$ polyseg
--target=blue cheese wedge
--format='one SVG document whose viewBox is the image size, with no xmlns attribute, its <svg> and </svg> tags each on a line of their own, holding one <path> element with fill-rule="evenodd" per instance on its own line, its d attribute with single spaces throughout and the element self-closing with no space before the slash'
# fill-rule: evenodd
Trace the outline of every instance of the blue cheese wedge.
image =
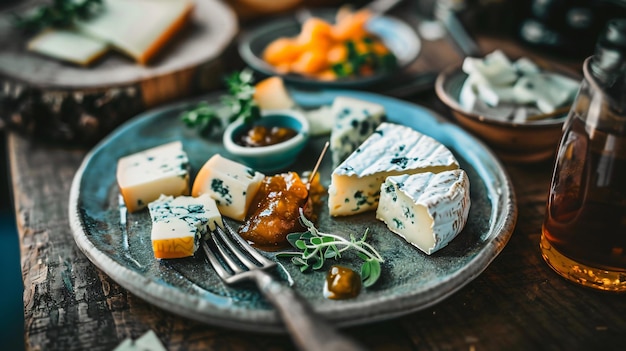
<svg viewBox="0 0 626 351">
<path fill-rule="evenodd" d="M 331 107 L 331 114 L 334 120 L 334 125 L 331 131 L 330 142 L 329 148 L 332 156 L 333 167 L 335 167 L 345 160 L 359 145 L 364 142 L 385 119 L 385 111 L 382 105 L 344 96 L 340 96 L 335 98 Z"/>
<path fill-rule="evenodd" d="M 118 160 L 116 176 L 118 185 L 126 206 L 129 212 L 134 212 L 145 208 L 147 204 L 159 198 L 160 194 L 176 196 L 189 194 L 190 182 L 188 157 L 180 141 L 175 141 L 123 157 Z"/>
<path fill-rule="evenodd" d="M 390 230 L 399 235 L 425 253 L 429 255 L 444 247 L 461 232 L 467 221 L 470 205 L 470 189 L 469 180 L 465 172 L 460 169 L 435 173 L 428 172 L 410 175 L 389 176 L 382 185 L 379 205 L 376 212 L 376 218 L 385 222 Z"/>
<path fill-rule="evenodd" d="M 218 154 L 215 154 L 203 165 L 195 179 L 193 184 L 192 191 L 192 196 L 199 196 L 203 194 L 209 194 L 216 202 L 219 210 L 222 215 L 233 219 L 242 221 L 245 217 L 252 200 L 258 190 L 265 175 L 237 162 L 225 158 Z"/>
<path fill-rule="evenodd" d="M 340 165 L 333 171 L 329 188 L 329 211 L 331 216 L 344 216 L 377 209 L 381 185 L 388 176 L 429 172 L 438 172 L 459 168 L 459 164 L 451 152 L 443 145 L 434 139 L 408 127 L 384 122 L 377 128 L 375 132 Z"/>
<path fill-rule="evenodd" d="M 169 196 L 162 196 L 158 199 L 148 204 L 152 223 L 151 236 L 152 245 L 155 258 L 162 259 L 180 258 L 192 256 L 198 248 L 198 243 L 202 235 L 214 230 L 217 226 L 224 227 L 222 219 L 215 202 L 207 193 L 206 194 L 198 197 L 182 196 L 175 197 Z"/>
</svg>

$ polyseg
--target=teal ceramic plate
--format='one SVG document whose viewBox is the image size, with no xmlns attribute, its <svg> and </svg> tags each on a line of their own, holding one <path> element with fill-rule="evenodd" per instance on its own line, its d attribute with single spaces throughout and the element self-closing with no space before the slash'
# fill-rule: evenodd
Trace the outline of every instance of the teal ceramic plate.
<svg viewBox="0 0 626 351">
<path fill-rule="evenodd" d="M 390 232 L 382 222 L 376 220 L 373 212 L 342 218 L 330 218 L 326 209 L 320 213 L 319 226 L 321 230 L 344 235 L 363 233 L 367 227 L 370 232 L 370 242 L 381 254 L 384 259 L 381 278 L 373 287 L 363 290 L 357 298 L 337 301 L 325 299 L 322 292 L 325 275 L 332 261 L 320 271 L 303 274 L 285 259 L 277 259 L 283 268 L 276 272 L 285 281 L 292 280 L 294 289 L 304 296 L 321 315 L 339 326 L 349 326 L 392 318 L 425 308 L 442 301 L 478 276 L 504 248 L 514 229 L 517 213 L 515 198 L 509 178 L 490 150 L 474 137 L 422 107 L 380 95 L 351 91 L 331 91 L 309 92 L 292 90 L 293 97 L 301 106 L 312 107 L 331 103 L 335 96 L 344 95 L 379 103 L 385 106 L 390 121 L 412 127 L 439 140 L 453 151 L 468 174 L 471 182 L 471 205 L 468 224 L 447 247 L 428 257 Z M 284 329 L 277 313 L 252 286 L 229 287 L 222 283 L 209 266 L 200 249 L 193 258 L 157 261 L 153 257 L 150 241 L 150 218 L 147 210 L 125 216 L 120 214 L 115 173 L 117 160 L 122 156 L 171 141 L 182 140 L 194 173 L 216 152 L 228 157 L 218 135 L 213 139 L 204 139 L 183 125 L 178 114 L 196 101 L 188 101 L 145 113 L 129 121 L 99 143 L 86 157 L 75 175 L 70 194 L 69 214 L 75 242 L 91 261 L 119 284 L 134 294 L 157 306 L 183 316 L 219 326 L 252 331 L 279 332 Z M 301 157 L 291 169 L 300 172 L 311 169 L 326 139 L 319 137 L 312 139 L 301 154 L 311 157 Z M 330 157 L 326 157 L 320 169 L 323 183 L 328 185 L 331 171 Z M 340 263 L 358 270 L 359 263 L 346 254 Z"/>
<path fill-rule="evenodd" d="M 395 17 L 384 15 L 373 17 L 366 26 L 370 32 L 378 36 L 394 54 L 397 58 L 398 66 L 397 70 L 384 73 L 375 74 L 370 76 L 340 79 L 333 81 L 320 80 L 295 74 L 281 74 L 262 59 L 263 50 L 274 40 L 281 37 L 295 37 L 300 31 L 300 25 L 294 16 L 282 17 L 252 29 L 240 39 L 238 47 L 239 54 L 248 65 L 257 71 L 267 75 L 279 75 L 287 82 L 304 86 L 314 87 L 359 89 L 387 79 L 391 79 L 397 73 L 410 64 L 418 57 L 421 47 L 421 42 L 417 33 L 405 22 Z M 314 16 L 322 18 L 331 22 L 337 9 L 316 9 L 311 11 Z"/>
</svg>

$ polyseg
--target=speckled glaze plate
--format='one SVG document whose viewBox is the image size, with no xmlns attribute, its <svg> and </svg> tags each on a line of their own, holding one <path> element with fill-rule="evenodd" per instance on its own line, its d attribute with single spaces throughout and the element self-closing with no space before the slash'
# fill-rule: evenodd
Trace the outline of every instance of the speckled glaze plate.
<svg viewBox="0 0 626 351">
<path fill-rule="evenodd" d="M 401 19 L 386 15 L 380 15 L 369 20 L 367 25 L 368 31 L 379 37 L 396 57 L 398 65 L 397 70 L 362 77 L 346 78 L 330 81 L 317 79 L 296 74 L 283 74 L 262 59 L 263 50 L 274 40 L 281 37 L 296 37 L 300 31 L 301 25 L 294 16 L 281 17 L 252 29 L 240 38 L 238 49 L 240 55 L 250 67 L 263 74 L 281 76 L 285 81 L 302 86 L 324 88 L 360 89 L 393 77 L 417 58 L 421 49 L 421 41 L 415 30 Z M 337 9 L 311 9 L 312 15 L 326 20 L 332 23 Z"/>
<path fill-rule="evenodd" d="M 409 126 L 435 138 L 450 148 L 469 175 L 471 187 L 471 205 L 468 223 L 460 234 L 446 247 L 429 257 L 389 231 L 383 223 L 376 220 L 373 212 L 340 218 L 330 218 L 326 209 L 321 211 L 319 223 L 320 230 L 344 235 L 361 234 L 368 227 L 370 231 L 370 242 L 384 257 L 381 279 L 374 286 L 363 290 L 357 298 L 346 300 L 327 300 L 322 293 L 325 274 L 332 261 L 320 271 L 303 274 L 286 259 L 276 259 L 280 264 L 276 273 L 279 278 L 293 282 L 293 287 L 310 302 L 315 310 L 338 326 L 349 326 L 387 319 L 420 310 L 442 301 L 478 276 L 502 250 L 512 234 L 517 216 L 516 202 L 510 179 L 490 150 L 479 141 L 455 125 L 447 122 L 429 110 L 413 104 L 378 95 L 353 91 L 292 91 L 293 97 L 302 107 L 312 107 L 328 104 L 338 95 L 352 96 L 384 105 L 390 121 Z M 200 249 L 192 258 L 156 261 L 153 257 L 150 240 L 150 218 L 147 210 L 132 214 L 120 214 L 115 174 L 117 158 L 174 140 L 182 140 L 193 170 L 192 179 L 203 163 L 217 152 L 229 158 L 218 137 L 205 140 L 183 125 L 178 114 L 196 101 L 187 101 L 143 114 L 129 121 L 99 143 L 86 157 L 75 175 L 70 193 L 69 214 L 75 242 L 90 260 L 124 288 L 151 303 L 174 313 L 214 325 L 238 329 L 268 332 L 282 332 L 284 328 L 276 312 L 252 286 L 227 287 L 211 269 Z M 312 168 L 326 138 L 319 137 L 310 141 L 299 160 L 289 169 L 301 172 Z M 323 183 L 329 185 L 331 172 L 330 157 L 326 157 L 320 169 Z M 340 264 L 358 269 L 359 263 L 347 254 Z"/>
</svg>

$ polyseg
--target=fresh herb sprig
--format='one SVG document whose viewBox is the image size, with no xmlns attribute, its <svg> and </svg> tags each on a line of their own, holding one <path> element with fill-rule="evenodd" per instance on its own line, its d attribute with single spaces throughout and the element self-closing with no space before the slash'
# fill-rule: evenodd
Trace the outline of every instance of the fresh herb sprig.
<svg viewBox="0 0 626 351">
<path fill-rule="evenodd" d="M 221 119 L 218 116 L 217 111 L 204 100 L 196 105 L 193 109 L 185 111 L 181 114 L 182 121 L 189 127 L 195 127 L 201 134 L 206 135 L 211 134 L 211 132 L 222 125 Z"/>
<path fill-rule="evenodd" d="M 335 64 L 331 67 L 334 72 L 337 76 L 342 78 L 360 76 L 363 70 L 371 71 L 379 73 L 384 73 L 393 71 L 398 65 L 396 56 L 390 52 L 383 54 L 377 54 L 373 46 L 374 42 L 372 38 L 367 37 L 362 39 L 360 43 L 352 40 L 349 40 L 344 43 L 347 52 L 347 56 L 346 60 Z M 365 49 L 360 52 L 357 46 Z"/>
<path fill-rule="evenodd" d="M 98 13 L 103 7 L 103 0 L 54 0 L 49 4 L 44 4 L 30 12 L 22 14 L 14 13 L 14 25 L 19 28 L 31 32 L 35 32 L 50 27 L 68 27 L 73 25 L 76 19 L 87 19 Z"/>
<path fill-rule="evenodd" d="M 380 254 L 371 245 L 366 242 L 368 231 L 367 229 L 361 238 L 357 238 L 353 235 L 350 235 L 350 240 L 334 234 L 320 232 L 311 221 L 304 216 L 301 209 L 300 219 L 303 224 L 307 228 L 306 232 L 288 234 L 287 239 L 292 246 L 301 251 L 295 252 L 282 252 L 277 254 L 277 257 L 291 257 L 291 262 L 300 268 L 302 272 L 313 270 L 318 270 L 322 268 L 326 259 L 340 259 L 342 253 L 348 250 L 354 250 L 358 256 L 364 261 L 361 267 L 361 277 L 364 287 L 372 286 L 379 279 L 381 272 L 381 265 L 384 261 Z"/>
<path fill-rule="evenodd" d="M 235 72 L 226 78 L 225 81 L 228 94 L 221 96 L 221 103 L 227 107 L 225 116 L 221 115 L 219 111 L 210 106 L 207 102 L 201 102 L 193 108 L 182 113 L 181 118 L 188 127 L 196 127 L 203 135 L 209 135 L 222 126 L 227 123 L 231 123 L 237 120 L 242 119 L 245 124 L 250 124 L 261 118 L 260 108 L 254 99 L 254 93 L 255 91 L 253 74 L 250 69 L 245 69 L 240 72 Z"/>
</svg>

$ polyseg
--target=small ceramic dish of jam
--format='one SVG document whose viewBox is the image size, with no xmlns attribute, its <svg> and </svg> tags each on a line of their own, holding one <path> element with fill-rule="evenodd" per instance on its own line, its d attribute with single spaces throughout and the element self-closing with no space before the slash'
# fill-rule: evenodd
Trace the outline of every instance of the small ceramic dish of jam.
<svg viewBox="0 0 626 351">
<path fill-rule="evenodd" d="M 306 144 L 309 138 L 309 122 L 301 112 L 294 110 L 269 110 L 262 112 L 262 118 L 251 125 L 238 121 L 232 123 L 224 130 L 223 141 L 224 146 L 229 153 L 248 166 L 261 172 L 273 172 L 284 170 L 296 161 L 298 155 Z"/>
</svg>

